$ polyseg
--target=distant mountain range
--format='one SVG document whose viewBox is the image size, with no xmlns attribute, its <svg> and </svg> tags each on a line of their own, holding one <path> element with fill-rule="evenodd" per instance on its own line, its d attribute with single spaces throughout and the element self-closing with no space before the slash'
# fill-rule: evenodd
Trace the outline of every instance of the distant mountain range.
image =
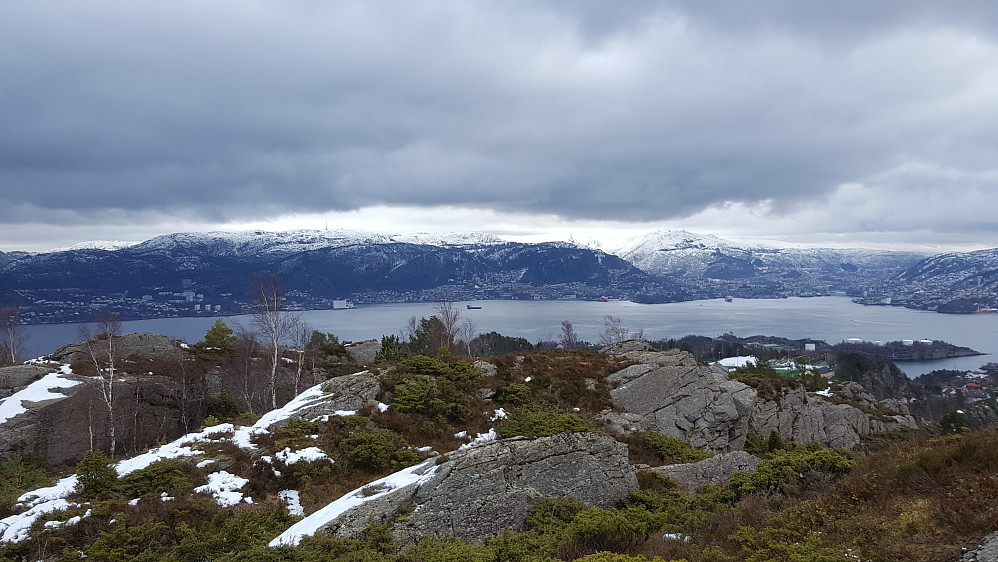
<svg viewBox="0 0 998 562">
<path fill-rule="evenodd" d="M 571 299 L 626 298 L 648 303 L 731 296 L 742 298 L 821 295 L 837 292 L 869 297 L 871 301 L 961 313 L 996 304 L 991 297 L 998 293 L 998 250 L 932 256 L 900 251 L 795 247 L 730 241 L 711 235 L 671 230 L 652 232 L 609 253 L 571 243 L 517 243 L 480 233 L 393 235 L 342 230 L 326 231 L 303 230 L 286 232 L 182 233 L 157 237 L 141 243 L 93 242 L 50 253 L 0 253 L 0 302 L 20 305 L 27 321 L 46 322 L 85 320 L 104 305 L 119 310 L 128 318 L 243 312 L 253 272 L 268 271 L 279 274 L 293 307 L 331 307 L 337 298 L 364 302 L 390 302 L 437 299 L 444 296 L 458 300 L 513 298 Z"/>
<path fill-rule="evenodd" d="M 668 278 L 683 284 L 698 284 L 710 280 L 731 285 L 733 291 L 754 287 L 774 287 L 781 291 L 799 295 L 826 294 L 831 291 L 854 292 L 895 276 L 925 257 L 919 253 L 865 249 L 839 249 L 812 247 L 784 247 L 768 244 L 735 242 L 714 236 L 674 230 L 653 231 L 617 250 L 617 254 L 647 273 Z"/>
</svg>

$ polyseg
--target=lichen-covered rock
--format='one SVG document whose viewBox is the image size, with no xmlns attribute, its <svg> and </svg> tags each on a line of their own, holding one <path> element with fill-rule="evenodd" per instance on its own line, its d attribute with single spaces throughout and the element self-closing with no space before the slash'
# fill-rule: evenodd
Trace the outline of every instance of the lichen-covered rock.
<svg viewBox="0 0 998 562">
<path fill-rule="evenodd" d="M 366 366 L 373 364 L 375 357 L 381 350 L 381 345 L 379 341 L 375 340 L 365 340 L 367 341 L 356 342 L 345 346 L 346 352 L 351 359 L 359 365 Z"/>
<path fill-rule="evenodd" d="M 706 484 L 720 485 L 726 483 L 733 474 L 740 472 L 753 472 L 761 459 L 743 451 L 726 452 L 698 462 L 678 464 L 649 468 L 650 471 L 667 476 L 678 482 L 687 492 L 693 493 Z"/>
<path fill-rule="evenodd" d="M 523 530 L 527 516 L 535 504 L 545 498 L 568 496 L 594 507 L 610 507 L 637 487 L 637 481 L 628 464 L 626 446 L 605 435 L 589 433 L 555 435 L 536 439 L 510 438 L 454 452 L 450 459 L 436 467 L 434 475 L 425 482 L 405 487 L 348 511 L 324 527 L 324 532 L 343 538 L 358 538 L 370 521 L 392 522 L 392 532 L 402 544 L 426 533 L 454 536 L 466 541 L 478 541 L 498 534 L 504 529 Z M 394 520 L 397 513 L 411 511 L 408 516 Z"/>
<path fill-rule="evenodd" d="M 748 426 L 748 416 L 756 399 L 756 391 L 743 383 L 728 380 L 726 371 L 699 365 L 690 354 L 677 350 L 668 350 L 660 352 L 638 349 L 622 352 L 626 357 L 638 363 L 610 375 L 606 380 L 611 386 L 611 397 L 615 407 L 625 413 L 640 416 L 639 429 L 653 431 L 686 440 L 694 447 L 722 451 L 736 450 L 743 448 Z"/>
</svg>

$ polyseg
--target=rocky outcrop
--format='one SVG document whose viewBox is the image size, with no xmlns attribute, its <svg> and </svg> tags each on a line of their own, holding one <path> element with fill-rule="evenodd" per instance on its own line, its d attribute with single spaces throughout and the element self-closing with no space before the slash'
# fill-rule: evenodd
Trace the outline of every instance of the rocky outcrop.
<svg viewBox="0 0 998 562">
<path fill-rule="evenodd" d="M 636 479 L 628 464 L 626 446 L 605 435 L 589 433 L 563 434 L 535 439 L 511 438 L 457 451 L 446 461 L 435 467 L 435 472 L 428 480 L 407 486 L 347 511 L 322 528 L 327 534 L 344 538 L 360 538 L 371 521 L 391 524 L 393 533 L 402 545 L 425 533 L 454 536 L 466 541 L 477 541 L 499 534 L 505 527 L 515 531 L 523 530 L 527 516 L 535 504 L 545 498 L 568 496 L 594 507 L 610 507 L 637 487 Z M 403 512 L 409 514 L 402 519 L 396 516 Z"/>
<path fill-rule="evenodd" d="M 139 356 L 145 358 L 155 358 L 170 359 L 176 357 L 180 348 L 181 342 L 164 335 L 149 333 L 133 333 L 120 336 L 116 345 L 116 353 L 118 358 L 125 358 L 133 356 Z M 78 360 L 89 360 L 90 357 L 84 344 L 72 344 L 59 348 L 48 358 L 61 363 L 71 364 Z"/>
<path fill-rule="evenodd" d="M 801 385 L 784 385 L 775 398 L 761 399 L 755 389 L 741 382 L 730 380 L 724 368 L 700 366 L 690 354 L 677 350 L 656 351 L 646 344 L 632 341 L 605 348 L 604 352 L 625 356 L 636 363 L 607 377 L 615 410 L 602 413 L 601 419 L 615 430 L 624 433 L 647 430 L 687 440 L 693 447 L 721 452 L 743 449 L 749 428 L 765 436 L 774 431 L 787 440 L 797 443 L 822 442 L 834 447 L 855 448 L 861 444 L 862 437 L 918 427 L 903 400 L 887 399 L 879 402 L 858 383 L 846 383 L 837 388 L 832 397 L 807 393 Z"/>
<path fill-rule="evenodd" d="M 646 470 L 670 477 L 677 482 L 689 493 L 694 493 L 702 486 L 706 484 L 719 485 L 726 483 L 733 474 L 741 472 L 753 472 L 761 459 L 743 451 L 726 452 L 698 462 L 670 465 L 650 468 Z"/>
<path fill-rule="evenodd" d="M 607 379 L 615 408 L 623 413 L 619 427 L 633 424 L 632 429 L 649 430 L 687 440 L 693 447 L 721 451 L 737 450 L 743 448 L 748 429 L 748 417 L 756 401 L 756 390 L 742 383 L 728 380 L 726 370 L 699 365 L 690 354 L 678 350 L 654 351 L 630 341 L 610 351 L 622 355 L 637 363 L 610 375 Z"/>
<path fill-rule="evenodd" d="M 27 364 L 4 367 L 0 368 L 0 398 L 5 398 L 26 387 L 33 382 L 40 379 L 47 374 L 53 371 L 51 368 L 39 365 Z"/>
<path fill-rule="evenodd" d="M 0 458 L 12 455 L 41 455 L 51 464 L 76 463 L 90 447 L 90 431 L 92 427 L 95 448 L 107 450 L 109 442 L 106 420 L 106 408 L 96 389 L 85 381 L 75 386 L 58 390 L 66 397 L 36 402 L 21 402 L 26 410 L 0 424 Z M 157 376 L 127 377 L 115 387 L 115 406 L 117 450 L 121 453 L 146 447 L 164 437 L 174 437 L 184 432 L 184 411 L 180 402 L 180 390 L 170 378 Z M 73 374 L 66 377 L 82 381 Z"/>
<path fill-rule="evenodd" d="M 918 425 L 903 403 L 897 400 L 886 400 L 879 402 L 858 383 L 848 382 L 829 396 L 806 393 L 802 387 L 785 390 L 782 396 L 774 400 L 761 401 L 755 405 L 751 418 L 751 427 L 765 437 L 774 431 L 783 438 L 797 443 L 822 442 L 832 447 L 854 449 L 861 445 L 861 439 L 866 436 L 894 432 L 905 428 L 914 429 Z"/>
<path fill-rule="evenodd" d="M 351 344 L 345 345 L 346 352 L 351 359 L 360 366 L 367 366 L 373 364 L 376 356 L 381 350 L 381 345 L 379 341 L 375 340 L 364 340 L 366 341 L 356 342 Z"/>
</svg>

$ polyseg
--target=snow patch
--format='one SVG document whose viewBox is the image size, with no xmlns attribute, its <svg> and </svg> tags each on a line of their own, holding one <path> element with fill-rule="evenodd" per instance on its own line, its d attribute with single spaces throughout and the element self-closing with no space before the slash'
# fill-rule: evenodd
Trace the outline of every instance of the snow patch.
<svg viewBox="0 0 998 562">
<path fill-rule="evenodd" d="M 289 446 L 282 451 L 276 453 L 275 457 L 283 462 L 287 465 L 291 465 L 300 462 L 311 462 L 322 459 L 332 460 L 328 458 L 327 454 L 317 447 L 310 447 L 297 451 L 292 452 Z"/>
<path fill-rule="evenodd" d="M 244 487 L 250 480 L 232 474 L 225 471 L 219 471 L 208 475 L 208 484 L 195 488 L 194 492 L 201 493 L 211 493 L 216 502 L 223 507 L 228 507 L 236 505 L 243 501 L 243 494 L 237 491 Z"/>
<path fill-rule="evenodd" d="M 28 532 L 31 526 L 44 514 L 59 510 L 66 510 L 72 507 L 78 507 L 78 505 L 60 498 L 38 503 L 23 513 L 10 516 L 0 520 L 0 542 L 19 542 L 28 538 Z"/>
<path fill-rule="evenodd" d="M 402 470 L 383 478 L 356 489 L 336 500 L 295 524 L 269 543 L 272 548 L 285 545 L 296 546 L 303 537 L 313 535 L 317 530 L 348 510 L 364 503 L 381 497 L 399 488 L 424 482 L 433 476 L 437 468 L 434 459 L 429 459 L 422 463 Z M 378 490 L 373 494 L 365 496 L 364 490 Z"/>
<path fill-rule="evenodd" d="M 478 433 L 477 436 L 468 443 L 460 446 L 458 450 L 474 447 L 495 441 L 498 439 L 498 435 L 493 427 L 486 433 Z"/>
<path fill-rule="evenodd" d="M 284 501 L 290 514 L 294 516 L 304 516 L 305 514 L 300 502 L 300 493 L 296 490 L 283 490 L 278 493 L 278 497 Z"/>
<path fill-rule="evenodd" d="M 48 400 L 66 398 L 66 394 L 52 392 L 52 390 L 63 388 L 71 388 L 79 385 L 80 381 L 66 380 L 62 375 L 73 374 L 67 365 L 61 368 L 59 373 L 50 373 L 0 402 L 0 424 L 4 423 L 10 419 L 27 411 L 22 402 L 40 402 Z"/>
<path fill-rule="evenodd" d="M 739 356 L 737 357 L 732 357 L 721 359 L 716 363 L 727 368 L 743 368 L 750 365 L 756 365 L 758 360 L 755 356 Z"/>
<path fill-rule="evenodd" d="M 503 408 L 500 408 L 495 411 L 493 415 L 490 419 L 490 421 L 495 421 L 508 418 L 508 415 Z"/>
</svg>

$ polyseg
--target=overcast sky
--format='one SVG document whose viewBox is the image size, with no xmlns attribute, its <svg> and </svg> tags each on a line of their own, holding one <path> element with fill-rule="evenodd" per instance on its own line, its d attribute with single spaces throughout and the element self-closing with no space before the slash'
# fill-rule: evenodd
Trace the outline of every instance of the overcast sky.
<svg viewBox="0 0 998 562">
<path fill-rule="evenodd" d="M 998 3 L 987 1 L 627 1 L 293 1 L 49 2 L 0 2 L 0 250 L 45 250 L 93 239 L 139 240 L 177 231 L 346 227 L 391 232 L 477 230 L 522 239 L 621 237 L 660 228 L 680 228 L 734 237 L 823 244 L 967 249 L 998 246 Z"/>
</svg>

